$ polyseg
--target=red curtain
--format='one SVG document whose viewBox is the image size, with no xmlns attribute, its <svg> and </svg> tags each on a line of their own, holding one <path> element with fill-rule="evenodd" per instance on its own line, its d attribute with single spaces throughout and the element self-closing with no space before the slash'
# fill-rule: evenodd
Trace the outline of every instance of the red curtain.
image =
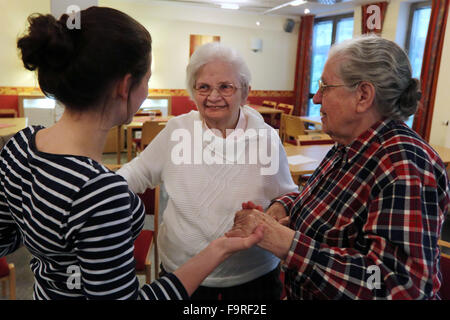
<svg viewBox="0 0 450 320">
<path fill-rule="evenodd" d="M 387 2 L 378 2 L 380 3 L 369 4 L 361 6 L 362 10 L 362 34 L 373 33 L 380 35 L 381 33 L 384 19 L 388 4 Z"/>
<path fill-rule="evenodd" d="M 294 90 L 294 115 L 305 115 L 309 98 L 310 84 L 311 61 L 312 49 L 312 44 L 314 21 L 314 15 L 306 15 L 301 17 L 298 40 L 295 75 Z"/>
<path fill-rule="evenodd" d="M 432 117 L 434 108 L 435 97 L 438 78 L 443 45 L 450 0 L 433 0 L 430 21 L 424 52 L 421 74 L 421 84 L 422 96 L 419 108 L 414 119 L 413 129 L 427 141 L 429 141 Z"/>
</svg>

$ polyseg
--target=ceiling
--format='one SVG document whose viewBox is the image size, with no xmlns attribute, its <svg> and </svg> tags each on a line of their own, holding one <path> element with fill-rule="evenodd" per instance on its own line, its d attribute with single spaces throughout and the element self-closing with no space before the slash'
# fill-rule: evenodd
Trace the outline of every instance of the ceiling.
<svg viewBox="0 0 450 320">
<path fill-rule="evenodd" d="M 355 6 L 359 6 L 364 3 L 373 3 L 375 0 L 312 0 L 302 1 L 301 5 L 293 6 L 289 4 L 295 1 L 289 0 L 159 0 L 165 2 L 178 3 L 186 5 L 215 8 L 220 8 L 221 4 L 235 4 L 239 5 L 239 11 L 249 12 L 261 14 L 279 15 L 288 16 L 297 16 L 305 14 L 305 9 L 308 9 L 310 14 L 321 15 L 331 12 L 351 10 Z M 229 9 L 221 9 L 225 11 Z"/>
</svg>

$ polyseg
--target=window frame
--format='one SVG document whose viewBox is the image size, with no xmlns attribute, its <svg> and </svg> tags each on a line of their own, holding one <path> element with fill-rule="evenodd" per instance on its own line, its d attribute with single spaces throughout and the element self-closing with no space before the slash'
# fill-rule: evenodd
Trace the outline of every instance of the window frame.
<svg viewBox="0 0 450 320">
<path fill-rule="evenodd" d="M 332 32 L 330 48 L 335 42 L 336 40 L 337 29 L 338 23 L 342 20 L 349 18 L 353 18 L 353 23 L 354 21 L 354 11 L 350 12 L 336 15 L 320 17 L 321 18 L 314 19 L 314 23 L 313 28 L 314 28 L 316 24 L 323 22 L 332 22 Z M 303 111 L 307 113 L 305 114 L 309 114 L 309 101 L 311 100 L 315 93 L 313 92 L 309 92 L 308 105 L 305 111 Z M 312 51 L 311 53 L 311 64 L 314 57 Z M 310 75 L 311 77 L 312 71 L 312 65 L 311 68 Z M 309 86 L 311 89 L 311 82 Z M 314 31 L 312 36 L 314 37 Z"/>
<path fill-rule="evenodd" d="M 411 35 L 413 20 L 415 11 L 419 9 L 432 6 L 432 1 L 430 0 L 426 0 L 428 1 L 423 1 L 412 3 L 411 2 L 409 13 L 408 26 L 407 31 L 404 48 L 405 48 L 405 52 L 409 55 L 411 36 Z"/>
<path fill-rule="evenodd" d="M 323 17 L 315 19 L 314 20 L 314 24 L 326 21 L 333 21 L 332 32 L 331 46 L 334 44 L 336 39 L 337 25 L 339 21 L 348 18 L 354 18 L 354 14 L 353 12 L 349 12 L 349 13 L 332 16 Z"/>
</svg>

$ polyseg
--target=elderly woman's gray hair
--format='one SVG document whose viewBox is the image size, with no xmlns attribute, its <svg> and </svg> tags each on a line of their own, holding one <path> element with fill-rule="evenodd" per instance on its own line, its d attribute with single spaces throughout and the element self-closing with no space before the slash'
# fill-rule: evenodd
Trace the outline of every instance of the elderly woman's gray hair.
<svg viewBox="0 0 450 320">
<path fill-rule="evenodd" d="M 194 88 L 199 71 L 203 66 L 213 61 L 219 61 L 229 63 L 236 73 L 240 82 L 239 85 L 241 89 L 243 99 L 247 98 L 249 91 L 249 86 L 251 79 L 251 73 L 245 61 L 237 51 L 218 42 L 212 42 L 201 46 L 194 52 L 186 69 L 186 84 L 189 95 L 193 98 L 194 96 L 193 88 Z"/>
<path fill-rule="evenodd" d="M 339 61 L 336 73 L 343 81 L 346 86 L 353 87 L 363 81 L 371 82 L 375 88 L 375 105 L 378 109 L 381 115 L 392 119 L 405 120 L 411 115 L 415 113 L 421 96 L 419 84 L 419 80 L 412 78 L 412 69 L 407 54 L 395 43 L 389 40 L 373 35 L 367 35 L 344 41 L 335 45 L 330 49 L 329 58 L 337 58 Z"/>
</svg>

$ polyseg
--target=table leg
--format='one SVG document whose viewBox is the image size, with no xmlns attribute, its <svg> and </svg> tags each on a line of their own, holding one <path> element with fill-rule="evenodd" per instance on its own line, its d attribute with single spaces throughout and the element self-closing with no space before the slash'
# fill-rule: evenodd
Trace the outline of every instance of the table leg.
<svg viewBox="0 0 450 320">
<path fill-rule="evenodd" d="M 121 162 L 121 137 L 122 125 L 119 125 L 115 128 L 117 128 L 117 164 L 120 164 Z"/>
<path fill-rule="evenodd" d="M 130 162 L 132 158 L 132 128 L 128 127 L 127 128 L 127 161 Z"/>
</svg>

